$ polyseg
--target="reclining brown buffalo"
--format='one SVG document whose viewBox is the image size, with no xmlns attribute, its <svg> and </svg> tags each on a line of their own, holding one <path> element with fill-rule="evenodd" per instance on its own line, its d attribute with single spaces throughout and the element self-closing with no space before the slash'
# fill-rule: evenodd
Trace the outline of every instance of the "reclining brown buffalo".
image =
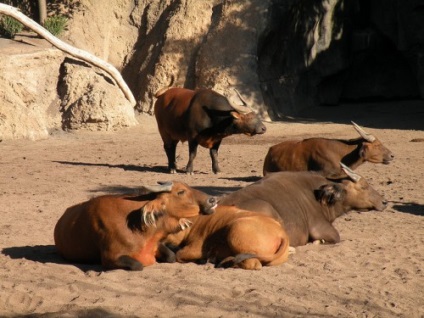
<svg viewBox="0 0 424 318">
<path fill-rule="evenodd" d="M 289 242 L 288 237 L 278 221 L 271 217 L 254 212 L 243 210 L 230 206 L 218 206 L 214 214 L 198 216 L 191 227 L 174 235 L 167 236 L 166 244 L 182 247 L 176 254 L 177 262 L 203 262 L 210 261 L 220 267 L 236 267 L 246 269 L 259 269 L 263 266 L 272 266 L 281 264 L 287 260 L 289 252 Z"/>
<path fill-rule="evenodd" d="M 204 147 L 210 149 L 210 155 L 212 162 L 212 169 L 214 173 L 220 172 L 218 161 L 218 150 L 223 138 L 235 134 L 245 134 L 250 136 L 265 133 L 266 128 L 259 118 L 254 112 L 242 113 L 234 108 L 225 97 L 210 89 L 205 89 L 191 90 L 183 88 L 170 88 L 165 91 L 160 89 L 155 95 L 157 98 L 154 109 L 159 131 L 163 141 L 164 147 L 168 160 L 168 168 L 170 173 L 176 173 L 176 148 L 179 141 L 183 142 L 188 141 L 189 147 L 189 159 L 186 168 L 186 173 L 193 174 L 193 162 L 197 152 L 197 148 L 199 144 Z"/>
<path fill-rule="evenodd" d="M 262 179 L 246 187 L 232 193 L 219 200 L 219 204 L 226 205 L 235 205 L 240 208 L 267 214 L 272 216 L 282 222 L 283 226 L 289 237 L 291 246 L 300 246 L 316 240 L 322 240 L 328 243 L 336 243 L 341 240 L 338 232 L 331 223 L 338 217 L 351 210 L 385 210 L 386 202 L 380 194 L 368 184 L 366 180 L 345 166 L 341 166 L 347 177 L 332 181 L 314 172 L 282 172 L 270 173 Z"/>
<path fill-rule="evenodd" d="M 355 169 L 366 161 L 374 163 L 379 163 L 388 164 L 394 157 L 391 151 L 384 146 L 377 138 L 372 135 L 367 133 L 352 121 L 354 127 L 361 137 L 356 139 L 347 140 L 319 138 L 312 138 L 301 140 L 287 140 L 275 145 L 270 148 L 264 160 L 263 173 L 265 175 L 270 172 L 285 171 L 316 171 L 327 177 L 337 178 L 344 175 L 338 163 L 342 162 L 350 168 Z"/>
<path fill-rule="evenodd" d="M 100 262 L 105 269 L 118 269 L 141 270 L 146 266 L 154 264 L 157 256 L 162 256 L 159 247 L 159 241 L 168 235 L 179 231 L 187 226 L 187 218 L 196 216 L 200 213 L 212 213 L 217 201 L 203 192 L 193 189 L 182 183 L 175 182 L 142 188 L 145 193 L 138 195 L 121 195 L 117 196 L 109 195 L 101 196 L 68 208 L 57 222 L 54 231 L 55 244 L 59 253 L 66 259 L 70 261 L 87 263 Z"/>
</svg>

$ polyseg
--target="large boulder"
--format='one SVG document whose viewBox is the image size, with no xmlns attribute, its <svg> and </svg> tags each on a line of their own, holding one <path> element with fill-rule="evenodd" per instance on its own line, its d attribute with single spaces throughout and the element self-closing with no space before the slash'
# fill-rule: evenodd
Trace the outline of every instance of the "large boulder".
<svg viewBox="0 0 424 318">
<path fill-rule="evenodd" d="M 24 42 L 1 39 L 0 60 L 0 88 L 0 140 L 25 138 L 34 140 L 45 138 L 55 131 L 83 129 L 90 130 L 114 130 L 124 127 L 132 126 L 137 124 L 133 107 L 125 97 L 122 92 L 105 73 L 84 63 L 68 58 L 60 51 L 53 48 L 44 41 L 26 36 L 22 36 L 20 40 Z M 25 44 L 28 40 L 32 44 Z"/>
<path fill-rule="evenodd" d="M 49 48 L 41 49 L 35 49 L 28 45 L 16 43 L 12 41 L 3 39 L 0 52 L 0 106 L 0 139 L 14 139 L 25 138 L 34 140 L 48 137 L 49 133 L 61 128 L 60 101 L 56 90 L 59 76 L 59 67 L 64 57 L 61 51 Z"/>
<path fill-rule="evenodd" d="M 268 10 L 271 0 L 229 1 L 204 0 L 200 1 L 184 0 L 178 1 L 156 0 L 140 0 L 135 2 L 131 0 L 118 0 L 108 2 L 107 9 L 100 9 L 89 1 L 83 1 L 79 11 L 74 13 L 65 37 L 76 46 L 104 57 L 113 64 L 121 68 L 123 75 L 136 98 L 138 110 L 151 113 L 154 101 L 154 92 L 169 85 L 182 86 L 189 88 L 204 87 L 212 88 L 226 95 L 230 95 L 235 87 L 241 92 L 247 102 L 266 116 L 266 111 L 257 74 L 257 54 L 259 38 L 267 24 Z"/>
<path fill-rule="evenodd" d="M 133 126 L 137 124 L 134 114 L 134 109 L 122 92 L 111 80 L 102 73 L 93 71 L 93 68 L 86 64 L 79 61 L 66 58 L 61 67 L 61 74 L 58 85 L 58 89 L 61 101 L 62 123 L 62 127 L 67 130 L 79 130 L 106 131 Z"/>
</svg>

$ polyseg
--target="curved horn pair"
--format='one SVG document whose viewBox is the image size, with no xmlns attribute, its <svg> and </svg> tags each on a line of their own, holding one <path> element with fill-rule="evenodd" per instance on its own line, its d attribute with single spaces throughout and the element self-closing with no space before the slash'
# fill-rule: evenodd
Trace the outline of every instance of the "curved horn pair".
<svg viewBox="0 0 424 318">
<path fill-rule="evenodd" d="M 362 178 L 359 174 L 357 174 L 347 166 L 344 164 L 340 162 L 340 165 L 342 169 L 351 180 L 356 183 L 357 182 Z"/>
<path fill-rule="evenodd" d="M 358 125 L 355 122 L 351 121 L 355 129 L 361 136 L 361 137 L 365 139 L 366 141 L 371 142 L 375 141 L 376 138 L 371 134 L 367 133 Z"/>
</svg>

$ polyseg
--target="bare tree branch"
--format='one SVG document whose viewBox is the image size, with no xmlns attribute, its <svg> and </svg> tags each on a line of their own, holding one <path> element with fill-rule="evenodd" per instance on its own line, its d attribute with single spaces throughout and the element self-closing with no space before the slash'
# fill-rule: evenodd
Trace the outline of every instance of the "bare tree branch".
<svg viewBox="0 0 424 318">
<path fill-rule="evenodd" d="M 108 73 L 116 82 L 132 105 L 135 106 L 136 102 L 134 96 L 119 72 L 115 67 L 90 53 L 74 47 L 62 41 L 54 36 L 40 25 L 22 13 L 17 8 L 0 3 L 0 14 L 4 14 L 12 17 L 20 22 L 25 26 L 32 30 L 57 48 L 74 57 L 80 59 L 98 67 Z"/>
<path fill-rule="evenodd" d="M 43 25 L 47 17 L 47 9 L 46 0 L 38 0 L 39 11 L 40 19 L 40 24 Z"/>
</svg>

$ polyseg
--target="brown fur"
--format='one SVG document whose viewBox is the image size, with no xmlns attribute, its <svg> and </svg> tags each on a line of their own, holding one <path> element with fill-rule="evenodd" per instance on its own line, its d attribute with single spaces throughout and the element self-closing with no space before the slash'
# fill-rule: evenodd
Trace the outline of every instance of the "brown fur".
<svg viewBox="0 0 424 318">
<path fill-rule="evenodd" d="M 376 138 L 372 143 L 362 138 L 348 140 L 344 140 L 320 138 L 311 138 L 302 140 L 287 140 L 270 147 L 264 161 L 263 174 L 265 175 L 270 172 L 287 171 L 316 171 L 326 177 L 337 178 L 345 175 L 339 166 L 341 161 L 350 168 L 355 169 L 366 161 L 373 163 L 381 163 L 388 164 L 394 157 L 390 150 L 388 149 Z"/>
<path fill-rule="evenodd" d="M 173 244 L 183 246 L 176 254 L 178 262 L 203 261 L 208 260 L 218 265 L 229 263 L 234 267 L 246 269 L 259 269 L 263 266 L 275 266 L 287 261 L 289 252 L 289 240 L 287 235 L 280 223 L 271 217 L 254 212 L 239 209 L 233 206 L 218 206 L 215 213 L 209 216 L 198 216 L 191 228 L 183 232 L 168 236 L 167 241 Z"/>
<path fill-rule="evenodd" d="M 336 243 L 340 241 L 339 233 L 332 224 L 338 217 L 351 210 L 366 211 L 375 209 L 381 211 L 387 207 L 387 201 L 362 177 L 356 180 L 346 177 L 336 180 L 330 180 L 314 172 L 296 172 L 287 171 L 271 173 L 260 180 L 219 199 L 221 205 L 234 205 L 242 209 L 247 209 L 271 216 L 282 222 L 290 240 L 290 244 L 295 247 L 317 240 L 323 240 L 328 243 Z"/>
<path fill-rule="evenodd" d="M 210 213 L 211 209 L 216 203 L 215 198 L 209 196 L 182 183 L 175 182 L 170 192 L 164 192 L 135 196 L 126 195 L 114 196 L 110 195 L 100 196 L 68 208 L 56 224 L 54 232 L 55 243 L 59 253 L 68 260 L 76 262 L 100 262 L 105 269 L 124 268 L 134 270 L 139 270 L 146 266 L 154 264 L 158 253 L 158 242 L 169 234 L 177 232 L 181 229 L 180 219 L 196 216 L 200 213 Z"/>
<path fill-rule="evenodd" d="M 212 162 L 212 169 L 214 173 L 220 172 L 218 161 L 218 150 L 223 138 L 227 137 L 233 134 L 245 134 L 251 136 L 257 134 L 263 134 L 266 130 L 266 128 L 254 112 L 246 114 L 239 113 L 229 102 L 224 96 L 212 90 L 206 89 L 191 90 L 183 88 L 170 88 L 165 91 L 161 90 L 156 93 L 157 99 L 154 110 L 159 132 L 161 136 L 168 161 L 168 168 L 170 173 L 176 173 L 176 147 L 179 141 L 183 142 L 188 141 L 189 145 L 189 160 L 186 166 L 186 173 L 193 174 L 193 162 L 196 156 L 198 145 L 210 149 L 210 154 Z"/>
</svg>

